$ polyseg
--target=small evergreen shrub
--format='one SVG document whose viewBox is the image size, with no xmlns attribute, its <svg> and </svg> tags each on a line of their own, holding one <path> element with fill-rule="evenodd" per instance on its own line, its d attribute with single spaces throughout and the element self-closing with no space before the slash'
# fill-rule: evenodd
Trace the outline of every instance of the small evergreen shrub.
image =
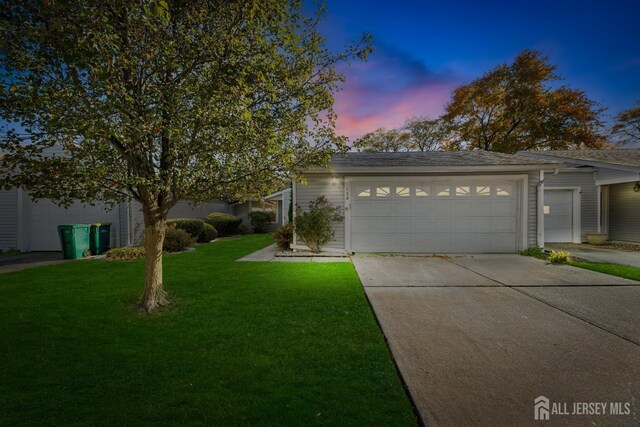
<svg viewBox="0 0 640 427">
<path fill-rule="evenodd" d="M 184 230 L 177 228 L 174 226 L 168 226 L 166 230 L 165 237 L 163 245 L 163 251 L 168 252 L 178 252 L 182 251 L 191 246 L 195 243 L 196 239 Z"/>
<path fill-rule="evenodd" d="M 310 202 L 308 210 L 304 211 L 301 207 L 297 206 L 294 222 L 295 232 L 300 238 L 312 251 L 317 253 L 321 251 L 322 247 L 332 239 L 334 235 L 332 227 L 332 223 L 345 220 L 341 209 L 330 204 L 324 194 L 314 201 Z"/>
<path fill-rule="evenodd" d="M 206 243 L 210 242 L 218 237 L 218 233 L 216 229 L 211 225 L 207 223 L 204 223 L 202 232 L 200 234 L 197 241 L 200 243 Z"/>
<path fill-rule="evenodd" d="M 167 224 L 175 226 L 177 229 L 181 229 L 185 231 L 193 237 L 198 238 L 202 232 L 205 224 L 203 220 L 199 219 L 187 218 L 180 218 L 178 219 L 172 219 L 167 221 Z"/>
<path fill-rule="evenodd" d="M 288 250 L 293 242 L 294 227 L 292 222 L 280 227 L 274 232 L 274 236 L 279 247 L 284 250 Z"/>
<path fill-rule="evenodd" d="M 233 215 L 219 212 L 209 213 L 205 219 L 205 222 L 213 226 L 217 231 L 220 236 L 226 236 L 233 235 L 238 233 L 238 229 L 241 223 L 242 223 L 242 219 Z"/>
<path fill-rule="evenodd" d="M 525 256 L 530 256 L 535 257 L 541 259 L 545 259 L 546 257 L 544 250 L 542 247 L 531 247 L 521 252 L 520 251 L 520 255 Z"/>
<path fill-rule="evenodd" d="M 251 211 L 248 216 L 254 233 L 265 233 L 268 231 L 271 220 L 270 216 L 267 212 L 261 211 Z"/>
<path fill-rule="evenodd" d="M 555 264 L 563 264 L 567 263 L 570 259 L 570 253 L 565 251 L 551 251 L 547 259 L 550 263 Z"/>
<path fill-rule="evenodd" d="M 109 260 L 133 260 L 137 259 L 144 258 L 145 254 L 145 250 L 144 247 L 125 247 L 121 248 L 115 248 L 111 249 L 105 253 L 105 258 Z"/>
</svg>

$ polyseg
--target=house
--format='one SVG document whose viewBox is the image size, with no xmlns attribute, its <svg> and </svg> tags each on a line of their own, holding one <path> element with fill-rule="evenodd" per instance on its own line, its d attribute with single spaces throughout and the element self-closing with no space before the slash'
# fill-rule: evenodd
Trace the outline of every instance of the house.
<svg viewBox="0 0 640 427">
<path fill-rule="evenodd" d="M 603 233 L 608 235 L 608 239 L 614 241 L 640 242 L 640 224 L 637 217 L 640 212 L 640 149 L 628 149 L 518 152 L 518 155 L 534 159 L 541 159 L 561 162 L 566 166 L 556 174 L 544 177 L 544 242 L 573 242 L 578 243 L 586 240 L 587 233 Z"/>
<path fill-rule="evenodd" d="M 262 200 L 250 199 L 244 202 L 238 202 L 230 204 L 230 213 L 243 219 L 243 224 L 250 228 L 249 213 L 253 211 L 265 211 L 271 216 L 271 222 L 270 231 L 274 231 L 279 227 L 289 222 L 289 208 L 292 190 L 291 187 L 286 187 L 285 189 L 275 192 L 264 197 Z"/>
<path fill-rule="evenodd" d="M 512 253 L 543 244 L 542 184 L 545 174 L 552 174 L 565 167 L 562 163 L 546 159 L 489 152 L 478 151 L 449 152 L 350 153 L 333 156 L 328 169 L 316 168 L 307 171 L 305 184 L 296 183 L 293 187 L 293 202 L 303 208 L 323 194 L 334 205 L 344 207 L 345 221 L 334 225 L 334 239 L 325 247 L 332 250 L 354 252 L 445 253 Z M 293 249 L 305 249 L 304 244 L 295 235 Z"/>
</svg>

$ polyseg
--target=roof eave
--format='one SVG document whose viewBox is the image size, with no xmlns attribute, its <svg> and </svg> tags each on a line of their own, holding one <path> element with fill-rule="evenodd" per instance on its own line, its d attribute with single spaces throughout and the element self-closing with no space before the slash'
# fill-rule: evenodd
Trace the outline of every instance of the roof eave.
<svg viewBox="0 0 640 427">
<path fill-rule="evenodd" d="M 522 172 L 543 170 L 548 171 L 566 168 L 562 163 L 550 164 L 517 165 L 494 165 L 472 166 L 393 166 L 387 166 L 341 167 L 335 167 L 330 169 L 317 167 L 307 170 L 307 173 L 326 174 L 343 173 L 366 173 L 370 174 L 381 173 L 445 173 L 468 172 L 511 172 L 515 171 Z"/>
<path fill-rule="evenodd" d="M 522 152 L 518 152 L 517 154 L 525 157 L 545 159 L 572 164 L 590 166 L 598 168 L 604 168 L 613 169 L 630 172 L 636 172 L 640 173 L 640 167 L 621 165 L 599 161 L 585 160 L 565 157 L 542 153 Z"/>
</svg>

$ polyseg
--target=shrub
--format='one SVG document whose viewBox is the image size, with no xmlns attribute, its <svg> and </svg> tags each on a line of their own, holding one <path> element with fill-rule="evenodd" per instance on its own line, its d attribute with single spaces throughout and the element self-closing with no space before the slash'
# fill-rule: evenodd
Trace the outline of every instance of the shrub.
<svg viewBox="0 0 640 427">
<path fill-rule="evenodd" d="M 106 252 L 105 258 L 109 260 L 133 260 L 145 257 L 145 251 L 144 247 L 124 247 L 122 248 L 113 248 Z"/>
<path fill-rule="evenodd" d="M 293 236 L 294 228 L 293 223 L 289 223 L 280 227 L 274 232 L 274 236 L 276 240 L 279 247 L 284 250 L 288 250 L 293 241 Z"/>
<path fill-rule="evenodd" d="M 565 251 L 551 251 L 551 252 L 548 257 L 548 261 L 553 264 L 562 264 L 567 263 L 570 259 L 570 253 Z"/>
<path fill-rule="evenodd" d="M 185 231 L 193 237 L 198 238 L 202 232 L 205 224 L 203 220 L 198 219 L 186 218 L 180 218 L 178 219 L 172 219 L 167 221 L 167 225 L 174 225 L 177 229 L 181 229 Z"/>
<path fill-rule="evenodd" d="M 207 243 L 217 238 L 218 237 L 218 233 L 216 229 L 211 225 L 207 223 L 204 223 L 202 232 L 200 234 L 197 241 L 200 243 Z"/>
<path fill-rule="evenodd" d="M 304 211 L 298 206 L 296 209 L 296 213 L 294 221 L 296 233 L 305 244 L 314 252 L 320 252 L 323 245 L 327 243 L 333 238 L 334 234 L 331 226 L 333 222 L 344 221 L 344 216 L 340 208 L 332 206 L 323 195 L 314 201 L 310 202 L 308 210 Z"/>
<path fill-rule="evenodd" d="M 177 252 L 182 251 L 189 247 L 193 246 L 197 238 L 195 238 L 185 231 L 174 226 L 171 225 L 167 227 L 164 241 L 163 246 L 163 251 L 168 252 Z"/>
<path fill-rule="evenodd" d="M 248 216 L 254 233 L 267 233 L 268 229 L 271 222 L 271 219 L 268 213 L 263 211 L 251 211 Z"/>
<path fill-rule="evenodd" d="M 541 259 L 545 259 L 546 257 L 544 250 L 542 247 L 531 247 L 521 252 L 520 251 L 520 255 L 525 256 L 530 256 L 535 257 Z"/>
<path fill-rule="evenodd" d="M 239 233 L 238 232 L 238 228 L 242 221 L 242 219 L 230 214 L 218 212 L 208 214 L 204 221 L 213 226 L 221 236 L 227 236 Z"/>
</svg>

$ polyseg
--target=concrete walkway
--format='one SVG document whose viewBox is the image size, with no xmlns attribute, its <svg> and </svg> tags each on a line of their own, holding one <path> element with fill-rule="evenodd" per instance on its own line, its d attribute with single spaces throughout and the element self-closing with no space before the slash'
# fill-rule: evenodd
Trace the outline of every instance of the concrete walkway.
<svg viewBox="0 0 640 427">
<path fill-rule="evenodd" d="M 273 244 L 237 260 L 235 261 L 242 262 L 311 262 L 318 263 L 341 262 L 349 262 L 351 261 L 349 257 L 319 256 L 277 256 L 279 251 L 277 244 Z"/>
<path fill-rule="evenodd" d="M 443 257 L 419 257 L 354 255 L 352 259 L 404 380 L 425 424 L 429 426 L 511 426 L 538 425 L 534 418 L 534 399 L 542 395 L 554 402 L 566 402 L 571 413 L 574 402 L 628 402 L 631 406 L 631 415 L 553 415 L 544 425 L 605 425 L 628 426 L 640 425 L 640 312 L 640 283 L 573 267 L 552 265 L 533 258 L 514 255 L 478 255 Z"/>
<path fill-rule="evenodd" d="M 591 262 L 612 263 L 628 265 L 638 267 L 640 268 L 640 251 L 631 251 L 612 249 L 596 248 L 589 246 L 581 246 L 569 245 L 561 243 L 549 243 L 544 245 L 546 250 L 560 250 L 569 252 L 574 256 Z"/>
<path fill-rule="evenodd" d="M 5 273 L 19 271 L 35 267 L 56 264 L 66 262 L 71 260 L 63 260 L 61 252 L 30 252 L 18 255 L 0 257 L 0 273 Z"/>
</svg>

